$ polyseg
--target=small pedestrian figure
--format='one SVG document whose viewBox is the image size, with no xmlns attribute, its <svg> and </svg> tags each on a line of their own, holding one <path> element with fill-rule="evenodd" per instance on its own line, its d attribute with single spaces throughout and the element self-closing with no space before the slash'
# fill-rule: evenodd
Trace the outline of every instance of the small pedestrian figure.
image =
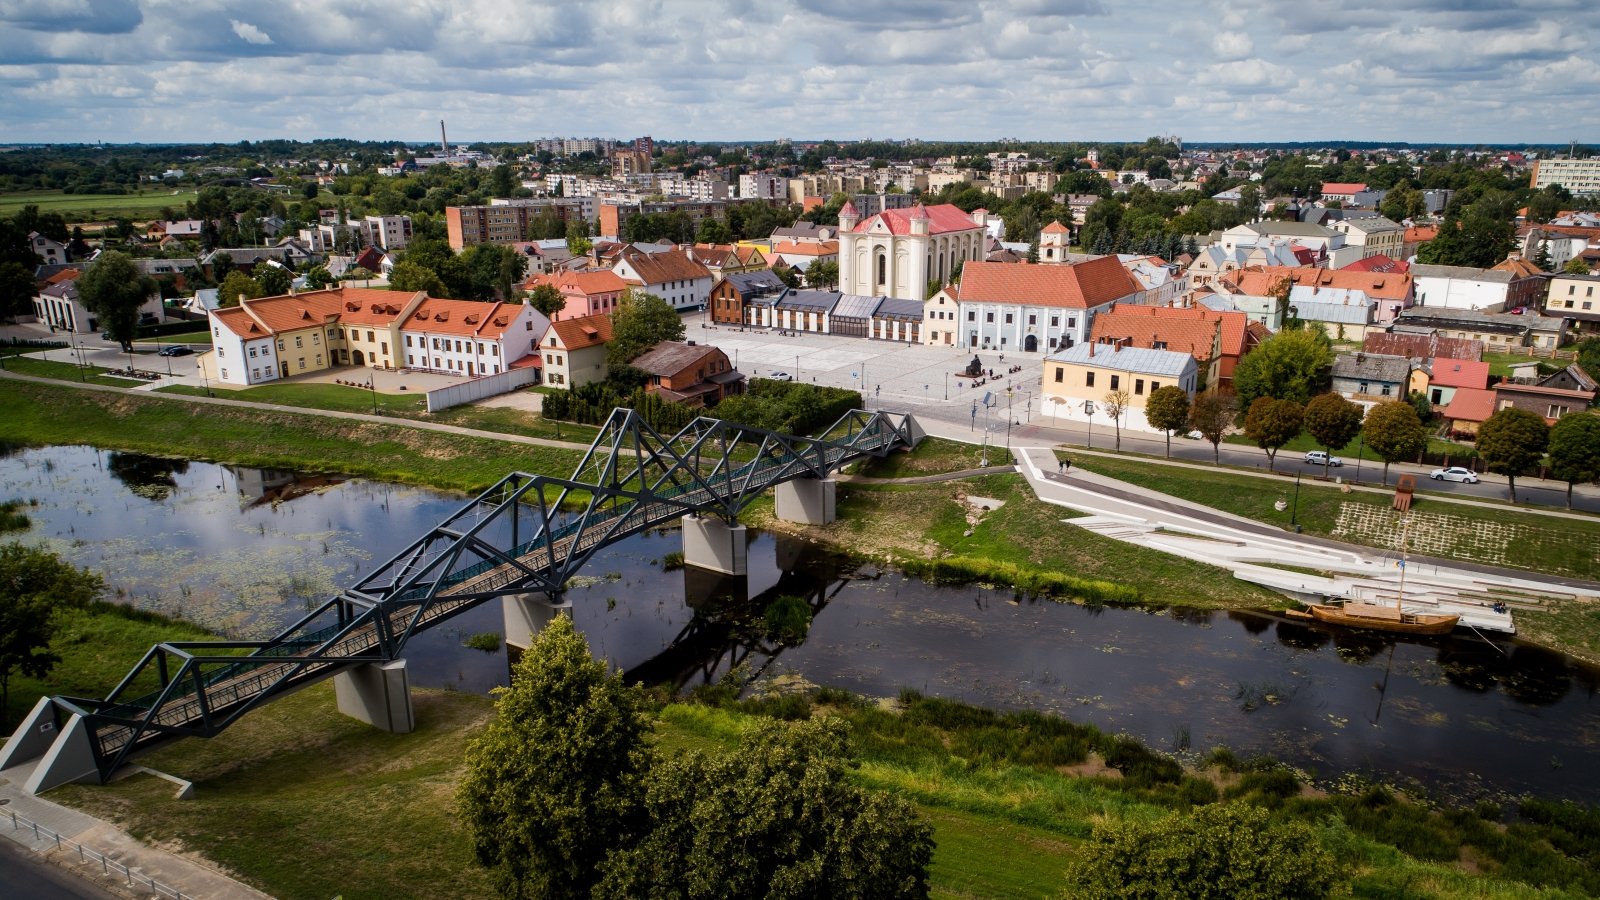
<svg viewBox="0 0 1600 900">
<path fill-rule="evenodd" d="M 1070 467 L 1070 461 L 1066 459 L 1062 459 L 1059 464 L 1059 473 L 1063 475 L 1067 472 Z"/>
</svg>

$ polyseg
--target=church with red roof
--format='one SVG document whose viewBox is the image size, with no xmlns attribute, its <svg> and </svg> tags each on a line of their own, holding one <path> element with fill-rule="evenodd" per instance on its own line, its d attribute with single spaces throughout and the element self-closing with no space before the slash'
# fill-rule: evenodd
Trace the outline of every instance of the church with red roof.
<svg viewBox="0 0 1600 900">
<path fill-rule="evenodd" d="M 927 298 L 929 282 L 948 283 L 962 264 L 984 259 L 987 248 L 985 225 L 987 214 L 980 209 L 970 214 L 951 204 L 925 206 L 920 203 L 908 209 L 889 209 L 862 219 L 853 203 L 847 203 L 839 212 L 839 288 L 843 293 L 867 296 L 885 296 L 921 302 Z"/>
</svg>

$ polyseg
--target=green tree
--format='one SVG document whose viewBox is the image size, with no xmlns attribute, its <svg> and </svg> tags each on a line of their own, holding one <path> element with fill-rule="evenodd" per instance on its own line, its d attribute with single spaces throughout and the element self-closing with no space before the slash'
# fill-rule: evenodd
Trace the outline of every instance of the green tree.
<svg viewBox="0 0 1600 900">
<path fill-rule="evenodd" d="M 1274 468 L 1276 454 L 1280 448 L 1299 435 L 1303 427 L 1303 406 L 1291 400 L 1280 400 L 1267 397 L 1258 397 L 1252 402 L 1247 411 L 1244 426 L 1245 434 L 1268 454 L 1270 471 Z"/>
<path fill-rule="evenodd" d="M 1427 395 L 1420 391 L 1409 391 L 1406 399 L 1415 409 L 1419 419 L 1425 426 L 1433 419 L 1433 406 Z"/>
<path fill-rule="evenodd" d="M 566 306 L 566 298 L 558 288 L 549 284 L 538 284 L 528 295 L 528 300 L 533 307 L 548 318 L 553 317 Z"/>
<path fill-rule="evenodd" d="M 288 293 L 292 283 L 292 275 L 287 269 L 277 266 L 262 264 L 256 267 L 254 277 L 261 289 L 261 296 L 280 296 Z"/>
<path fill-rule="evenodd" d="M 1105 413 L 1113 420 L 1115 439 L 1115 451 L 1120 453 L 1120 427 L 1122 419 L 1131 404 L 1131 396 L 1127 390 L 1119 388 L 1107 392 L 1102 398 L 1102 402 Z"/>
<path fill-rule="evenodd" d="M 219 307 L 238 307 L 241 295 L 246 299 L 254 299 L 264 296 L 260 283 L 240 270 L 233 270 L 228 273 L 219 286 Z"/>
<path fill-rule="evenodd" d="M 645 800 L 651 826 L 646 836 L 635 846 L 615 853 L 604 863 L 605 877 L 594 896 L 621 897 L 773 898 L 924 898 L 928 895 L 927 872 L 933 849 L 931 830 L 906 801 L 859 787 L 849 776 L 847 725 L 831 717 L 791 724 L 763 719 L 731 753 L 718 756 L 695 750 L 654 763 Z"/>
<path fill-rule="evenodd" d="M 1549 464 L 1552 476 L 1567 482 L 1567 508 L 1572 508 L 1572 493 L 1574 484 L 1600 482 L 1600 417 L 1592 413 L 1564 415 L 1550 430 L 1548 445 Z"/>
<path fill-rule="evenodd" d="M 1387 474 L 1390 463 L 1403 459 L 1415 458 L 1426 448 L 1426 432 L 1413 406 L 1405 401 L 1396 400 L 1377 404 L 1368 411 L 1363 426 L 1366 447 L 1372 448 L 1384 461 L 1383 483 L 1387 484 Z"/>
<path fill-rule="evenodd" d="M 599 865 L 612 848 L 626 845 L 636 830 L 649 725 L 642 689 L 625 684 L 620 673 L 608 673 L 606 665 L 591 658 L 588 645 L 567 616 L 558 616 L 540 633 L 514 670 L 511 687 L 496 689 L 496 717 L 466 748 L 466 771 L 457 791 L 458 806 L 478 861 L 487 868 L 498 891 L 505 897 L 587 898 L 600 877 Z"/>
<path fill-rule="evenodd" d="M 1240 404 L 1246 408 L 1259 397 L 1291 400 L 1304 405 L 1317 393 L 1333 360 L 1331 342 L 1325 332 L 1318 328 L 1301 329 L 1285 328 L 1263 342 L 1239 361 L 1234 372 L 1234 387 Z"/>
<path fill-rule="evenodd" d="M 1211 804 L 1153 821 L 1126 818 L 1096 825 L 1090 839 L 1070 867 L 1067 896 L 1089 898 L 1167 898 L 1174 900 L 1274 900 L 1290 897 L 1308 900 L 1330 896 L 1341 881 L 1335 858 L 1323 848 L 1311 827 L 1299 822 L 1273 823 L 1265 809 L 1241 803 Z"/>
<path fill-rule="evenodd" d="M 1233 417 L 1234 407 L 1231 399 L 1215 391 L 1198 394 L 1190 407 L 1189 422 L 1192 429 L 1199 432 L 1203 438 L 1213 445 L 1214 463 L 1220 463 L 1220 443 Z"/>
<path fill-rule="evenodd" d="M 694 238 L 700 243 L 723 244 L 731 243 L 733 239 L 733 233 L 727 224 L 715 218 L 708 217 L 700 221 Z"/>
<path fill-rule="evenodd" d="M 335 283 L 334 279 L 330 272 L 325 266 L 318 265 L 310 268 L 306 274 L 307 288 L 313 290 L 321 290 Z"/>
<path fill-rule="evenodd" d="M 120 343 L 124 351 L 130 351 L 138 322 L 139 310 L 157 289 L 154 281 L 142 274 L 131 258 L 119 251 L 106 251 L 77 279 L 80 301 L 84 307 L 96 316 L 101 327 Z"/>
<path fill-rule="evenodd" d="M 1480 426 L 1476 443 L 1477 452 L 1489 471 L 1506 475 L 1508 479 L 1508 500 L 1515 504 L 1515 477 L 1541 462 L 1550 437 L 1550 428 L 1542 417 L 1534 413 L 1514 407 L 1507 407 L 1496 412 Z"/>
<path fill-rule="evenodd" d="M 806 283 L 812 287 L 821 290 L 832 290 L 837 286 L 839 278 L 839 267 L 837 261 L 818 258 L 806 270 Z"/>
<path fill-rule="evenodd" d="M 1166 385 L 1153 392 L 1146 402 L 1145 413 L 1147 423 L 1164 431 L 1166 439 L 1166 456 L 1170 459 L 1170 440 L 1172 432 L 1184 429 L 1188 426 L 1191 402 L 1188 394 L 1181 388 L 1174 385 Z"/>
<path fill-rule="evenodd" d="M 32 269 L 14 261 L 2 261 L 0 265 L 0 318 L 12 319 L 20 315 L 28 315 L 33 313 L 32 299 L 35 293 L 35 282 Z"/>
<path fill-rule="evenodd" d="M 1305 430 L 1331 455 L 1337 450 L 1346 446 L 1357 437 L 1362 427 L 1363 411 L 1361 406 L 1336 393 L 1327 393 L 1316 396 L 1306 407 L 1304 418 Z M 1324 462 L 1324 477 L 1327 477 L 1329 462 Z"/>
<path fill-rule="evenodd" d="M 57 614 L 64 610 L 82 608 L 98 597 L 104 586 L 100 576 L 74 567 L 47 550 L 27 547 L 15 542 L 0 545 L 0 726 L 8 725 L 9 699 L 9 680 L 15 672 L 33 678 L 43 678 L 61 658 L 49 648 L 58 626 Z"/>
<path fill-rule="evenodd" d="M 1576 275 L 1585 275 L 1589 274 L 1589 265 L 1580 257 L 1575 257 L 1566 261 L 1561 270 L 1563 274 Z"/>
<path fill-rule="evenodd" d="M 684 338 L 685 326 L 675 310 L 663 299 L 655 295 L 630 288 L 621 294 L 613 320 L 613 337 L 607 348 L 608 363 L 628 363 L 660 341 L 679 341 Z"/>
<path fill-rule="evenodd" d="M 392 270 L 389 279 L 389 290 L 410 293 L 421 291 L 435 297 L 443 297 L 448 293 L 443 283 L 433 270 L 425 266 L 407 259 L 396 264 Z"/>
</svg>

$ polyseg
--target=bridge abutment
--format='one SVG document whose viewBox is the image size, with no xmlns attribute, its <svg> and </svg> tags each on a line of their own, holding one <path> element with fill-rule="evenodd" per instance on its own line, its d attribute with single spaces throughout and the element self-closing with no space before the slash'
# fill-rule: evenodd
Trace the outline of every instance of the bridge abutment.
<svg viewBox="0 0 1600 900">
<path fill-rule="evenodd" d="M 50 698 L 40 698 L 0 753 L 0 770 L 7 770 L 8 779 L 19 785 L 25 793 L 36 794 L 70 782 L 100 782 L 100 777 L 87 724 L 80 715 L 72 713 L 64 727 L 58 728 L 56 712 Z"/>
<path fill-rule="evenodd" d="M 682 518 L 683 553 L 686 564 L 730 575 L 744 575 L 748 573 L 746 529 L 742 524 L 730 525 L 714 517 L 698 517 L 690 515 Z"/>
<path fill-rule="evenodd" d="M 797 523 L 817 525 L 832 523 L 836 518 L 836 503 L 837 481 L 833 479 L 800 478 L 775 485 L 775 514 L 780 520 Z"/>
<path fill-rule="evenodd" d="M 506 595 L 501 596 L 505 639 L 506 645 L 525 651 L 530 648 L 533 640 L 544 628 L 559 615 L 570 612 L 571 604 L 563 594 L 528 593 L 530 594 Z"/>
<path fill-rule="evenodd" d="M 409 690 L 409 681 L 405 659 L 390 662 L 365 664 L 340 673 L 334 677 L 337 708 L 341 713 L 381 729 L 395 733 L 409 733 L 415 729 L 413 704 Z"/>
</svg>

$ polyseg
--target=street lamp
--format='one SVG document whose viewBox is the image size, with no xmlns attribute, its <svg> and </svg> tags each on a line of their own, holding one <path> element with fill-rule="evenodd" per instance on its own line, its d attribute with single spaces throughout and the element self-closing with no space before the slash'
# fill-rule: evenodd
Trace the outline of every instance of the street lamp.
<svg viewBox="0 0 1600 900">
<path fill-rule="evenodd" d="M 1088 448 L 1092 450 L 1092 436 L 1093 416 L 1095 412 L 1095 405 L 1093 401 L 1083 400 L 1082 408 L 1088 418 Z"/>
<path fill-rule="evenodd" d="M 1293 501 L 1293 506 L 1291 512 L 1291 525 L 1298 534 L 1299 528 L 1297 521 L 1298 496 L 1300 488 L 1301 472 L 1296 471 L 1295 491 Z"/>
<path fill-rule="evenodd" d="M 1364 448 L 1364 430 L 1358 434 L 1358 448 L 1356 468 L 1354 482 L 1359 484 L 1359 478 L 1360 468 L 1362 460 Z"/>
<path fill-rule="evenodd" d="M 1010 455 L 1010 447 L 1011 429 L 1013 422 L 1014 387 L 1008 385 L 1007 390 L 1008 404 L 1006 422 L 1006 444 L 1008 459 Z"/>
<path fill-rule="evenodd" d="M 378 405 L 376 395 L 374 376 L 369 374 L 368 386 L 371 393 L 373 412 L 375 416 L 379 414 Z"/>
<path fill-rule="evenodd" d="M 944 400 L 949 401 L 949 374 L 947 370 L 944 374 Z"/>
</svg>

